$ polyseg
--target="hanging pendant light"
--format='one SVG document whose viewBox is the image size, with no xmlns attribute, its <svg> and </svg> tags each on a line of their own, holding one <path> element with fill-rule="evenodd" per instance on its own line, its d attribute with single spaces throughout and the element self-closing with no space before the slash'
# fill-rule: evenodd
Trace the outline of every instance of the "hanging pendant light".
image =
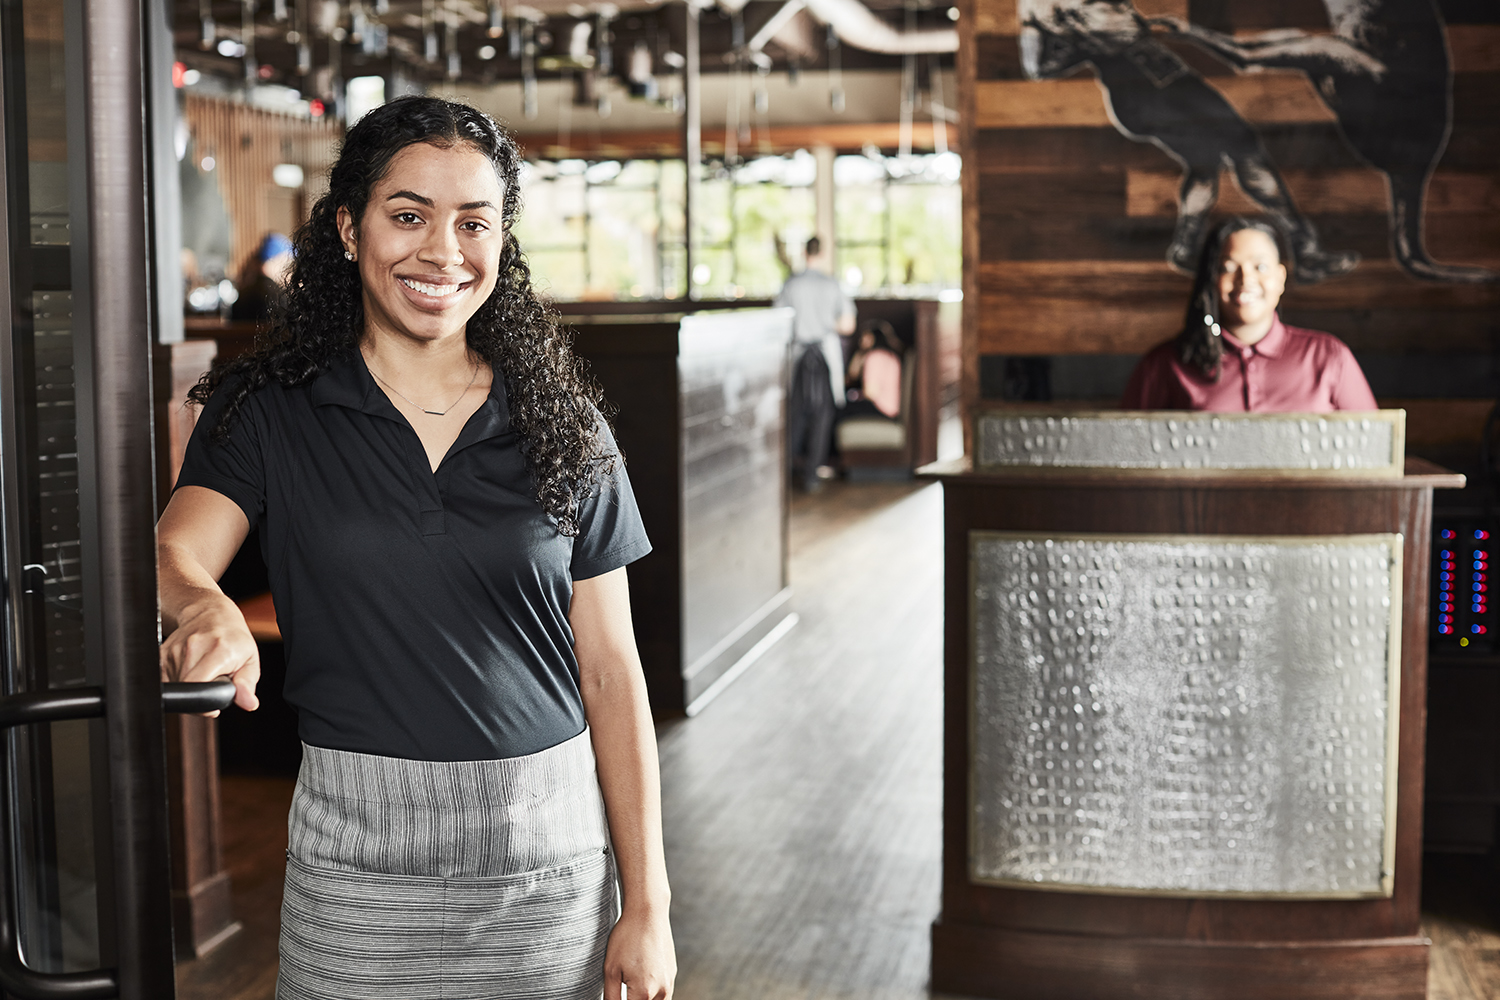
<svg viewBox="0 0 1500 1000">
<path fill-rule="evenodd" d="M 534 120 L 538 114 L 538 87 L 535 67 L 536 45 L 534 23 L 528 19 L 523 22 L 521 50 L 520 54 L 522 66 L 522 104 L 523 116 L 528 120 Z"/>
</svg>

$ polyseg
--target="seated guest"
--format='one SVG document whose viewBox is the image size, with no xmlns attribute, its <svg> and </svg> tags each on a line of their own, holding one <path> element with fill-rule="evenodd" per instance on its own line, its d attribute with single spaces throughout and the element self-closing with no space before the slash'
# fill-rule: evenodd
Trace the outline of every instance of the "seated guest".
<svg viewBox="0 0 1500 1000">
<path fill-rule="evenodd" d="M 282 299 L 294 260 L 293 244 L 286 236 L 278 232 L 269 232 L 263 238 L 258 248 L 245 265 L 239 286 L 239 296 L 231 306 L 230 318 L 234 320 L 264 321 L 269 318 L 273 306 Z"/>
<path fill-rule="evenodd" d="M 845 378 L 848 403 L 845 409 L 845 416 L 878 414 L 891 418 L 899 417 L 901 405 L 901 345 L 890 323 L 883 320 L 875 320 L 865 325 L 858 337 L 853 355 L 849 361 Z"/>
<path fill-rule="evenodd" d="M 1268 223 L 1236 217 L 1218 226 L 1208 238 L 1199 260 L 1184 327 L 1178 335 L 1148 352 L 1133 371 L 1120 406 L 1127 409 L 1216 411 L 1311 412 L 1378 409 L 1372 392 L 1349 348 L 1329 333 L 1286 326 L 1275 312 L 1286 283 L 1288 258 L 1281 235 Z"/>
</svg>

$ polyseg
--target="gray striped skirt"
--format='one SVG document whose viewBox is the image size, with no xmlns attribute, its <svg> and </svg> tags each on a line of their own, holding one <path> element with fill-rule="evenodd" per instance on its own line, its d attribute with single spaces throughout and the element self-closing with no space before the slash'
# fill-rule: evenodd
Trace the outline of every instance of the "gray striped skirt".
<svg viewBox="0 0 1500 1000">
<path fill-rule="evenodd" d="M 281 930 L 277 1000 L 434 1000 L 496 998 L 595 1000 L 602 994 L 604 948 L 619 910 L 615 874 L 589 732 L 529 756 L 491 761 L 426 762 L 306 747 L 290 814 L 290 837 Z"/>
</svg>

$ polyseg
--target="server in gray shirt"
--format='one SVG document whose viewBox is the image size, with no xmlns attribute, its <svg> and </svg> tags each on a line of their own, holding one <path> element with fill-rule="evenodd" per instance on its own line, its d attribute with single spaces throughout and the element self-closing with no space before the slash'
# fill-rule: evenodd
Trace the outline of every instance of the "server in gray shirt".
<svg viewBox="0 0 1500 1000">
<path fill-rule="evenodd" d="M 800 471 L 800 484 L 810 492 L 819 488 L 818 469 L 827 464 L 836 412 L 845 402 L 843 350 L 839 336 L 853 333 L 856 319 L 855 304 L 828 270 L 832 263 L 831 250 L 825 253 L 819 238 L 815 236 L 806 243 L 806 268 L 787 279 L 774 304 L 795 310 L 793 375 L 788 400 L 787 458 L 794 477 Z"/>
</svg>

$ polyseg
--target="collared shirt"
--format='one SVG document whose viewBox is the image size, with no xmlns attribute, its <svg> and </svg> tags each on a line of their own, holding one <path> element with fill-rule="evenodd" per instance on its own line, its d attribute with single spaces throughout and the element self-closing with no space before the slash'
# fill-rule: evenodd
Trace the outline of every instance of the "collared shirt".
<svg viewBox="0 0 1500 1000">
<path fill-rule="evenodd" d="M 584 720 L 569 614 L 573 581 L 602 574 L 642 557 L 650 548 L 621 462 L 580 509 L 578 536 L 562 536 L 541 508 L 509 417 L 503 379 L 496 378 L 488 398 L 466 424 L 435 473 L 414 429 L 374 382 L 358 353 L 340 359 L 310 384 L 287 388 L 273 382 L 247 397 L 226 442 L 208 440 L 226 396 L 221 389 L 204 409 L 189 444 L 178 486 L 204 486 L 236 502 L 259 532 L 287 657 L 286 700 L 298 710 L 300 738 L 313 746 L 412 759 L 453 761 L 513 757 L 546 749 L 583 732 Z"/>
<path fill-rule="evenodd" d="M 1236 412 L 1328 412 L 1336 410 L 1374 410 L 1379 407 L 1350 349 L 1329 333 L 1287 326 L 1277 316 L 1265 337 L 1249 346 L 1224 333 L 1220 376 L 1216 382 L 1181 364 L 1175 339 L 1155 347 L 1141 359 L 1131 376 L 1120 405 L 1125 409 Z"/>
</svg>

